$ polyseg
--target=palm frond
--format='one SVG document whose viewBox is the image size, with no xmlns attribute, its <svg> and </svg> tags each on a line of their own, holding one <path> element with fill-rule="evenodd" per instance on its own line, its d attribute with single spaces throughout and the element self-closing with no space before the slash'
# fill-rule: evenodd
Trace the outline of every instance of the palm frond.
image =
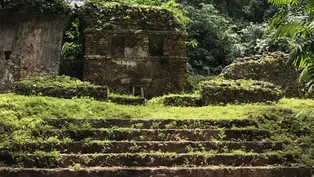
<svg viewBox="0 0 314 177">
<path fill-rule="evenodd" d="M 269 2 L 276 5 L 286 5 L 290 4 L 295 5 L 299 3 L 299 0 L 268 0 L 268 2 Z"/>
</svg>

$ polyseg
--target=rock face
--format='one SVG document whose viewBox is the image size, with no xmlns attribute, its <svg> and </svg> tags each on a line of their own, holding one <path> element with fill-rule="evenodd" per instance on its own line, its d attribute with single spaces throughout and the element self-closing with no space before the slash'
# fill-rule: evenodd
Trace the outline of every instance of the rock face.
<svg viewBox="0 0 314 177">
<path fill-rule="evenodd" d="M 27 13 L 19 13 L 10 21 L 0 21 L 0 91 L 4 91 L 13 87 L 15 81 L 22 77 L 45 75 L 57 75 L 59 70 L 59 62 L 61 50 L 63 31 L 68 20 L 66 17 L 50 18 L 51 14 L 34 15 L 30 15 Z"/>
<path fill-rule="evenodd" d="M 145 97 L 149 98 L 171 92 L 177 92 L 183 90 L 186 85 L 187 73 L 187 64 L 186 43 L 185 45 L 186 36 L 176 30 L 181 27 L 175 20 L 173 15 L 169 11 L 151 8 L 135 7 L 123 6 L 106 7 L 94 11 L 103 12 L 96 17 L 104 17 L 96 21 L 92 14 L 88 13 L 82 15 L 86 24 L 85 37 L 85 53 L 84 80 L 93 82 L 94 84 L 107 85 L 113 90 L 124 93 L 142 93 Z M 103 26 L 98 26 L 101 24 L 107 24 Z"/>
<path fill-rule="evenodd" d="M 281 87 L 281 89 L 286 97 L 304 97 L 305 93 L 302 90 L 302 85 L 297 83 L 298 73 L 292 66 L 285 64 L 287 63 L 288 55 L 280 52 L 272 53 L 261 55 L 257 55 L 255 56 L 238 59 L 233 63 L 225 68 L 221 75 L 223 78 L 236 80 L 241 79 L 249 79 L 270 82 Z"/>
</svg>

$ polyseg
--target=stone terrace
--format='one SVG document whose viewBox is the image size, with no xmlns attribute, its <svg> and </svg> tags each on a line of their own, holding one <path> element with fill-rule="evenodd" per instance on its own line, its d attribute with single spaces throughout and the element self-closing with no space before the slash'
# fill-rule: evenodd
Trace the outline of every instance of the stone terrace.
<svg viewBox="0 0 314 177">
<path fill-rule="evenodd" d="M 241 120 L 158 120 L 79 119 L 52 119 L 47 122 L 54 128 L 52 130 L 32 132 L 34 136 L 49 137 L 70 138 L 71 141 L 52 143 L 36 143 L 16 144 L 9 150 L 14 152 L 10 153 L 2 148 L 0 155 L 0 177 L 85 177 L 89 176 L 96 177 L 176 177 L 277 177 L 311 177 L 310 168 L 294 165 L 295 161 L 292 155 L 281 152 L 285 143 L 272 141 L 270 132 L 259 129 L 255 122 L 247 119 Z M 41 156 L 35 151 L 42 151 L 49 152 L 55 150 L 59 151 L 58 159 L 52 159 L 46 156 Z M 82 126 L 83 124 L 86 128 L 73 129 L 73 126 Z M 13 168 L 18 166 L 24 168 Z"/>
</svg>

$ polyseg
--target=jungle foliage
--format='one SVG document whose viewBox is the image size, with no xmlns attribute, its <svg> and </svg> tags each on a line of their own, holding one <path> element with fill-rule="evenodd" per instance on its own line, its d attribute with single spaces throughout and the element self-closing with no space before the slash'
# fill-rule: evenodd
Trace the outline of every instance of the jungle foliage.
<svg viewBox="0 0 314 177">
<path fill-rule="evenodd" d="M 299 81 L 307 83 L 309 92 L 314 92 L 314 62 L 313 58 L 314 54 L 314 43 L 313 36 L 314 28 L 313 23 L 314 13 L 314 6 L 313 2 L 309 1 L 291 0 L 268 0 L 272 3 L 277 5 L 281 7 L 280 11 L 274 18 L 270 26 L 274 33 L 274 38 L 280 38 L 287 37 L 291 39 L 297 41 L 290 55 L 290 62 L 298 69 L 302 72 Z"/>
<path fill-rule="evenodd" d="M 48 0 L 50 1 L 42 0 L 3 0 L 1 1 L 0 2 L 0 15 L 11 15 L 20 11 L 24 9 L 33 9 L 35 10 L 31 12 L 39 12 L 41 13 L 46 12 L 50 12 L 55 15 L 57 16 L 61 14 L 66 14 L 71 12 L 73 8 L 70 3 L 64 0 Z"/>
<path fill-rule="evenodd" d="M 229 1 L 186 1 L 182 0 L 181 2 L 189 17 L 191 18 L 191 22 L 188 26 L 189 38 L 190 42 L 188 47 L 189 65 L 190 65 L 189 70 L 191 75 L 216 75 L 220 73 L 224 67 L 230 64 L 235 58 L 240 57 L 248 56 L 265 52 L 271 52 L 279 50 L 285 52 L 289 52 L 292 44 L 292 41 L 287 40 L 286 38 L 276 39 L 272 38 L 269 32 L 268 22 L 278 9 L 270 4 L 265 0 Z"/>
</svg>

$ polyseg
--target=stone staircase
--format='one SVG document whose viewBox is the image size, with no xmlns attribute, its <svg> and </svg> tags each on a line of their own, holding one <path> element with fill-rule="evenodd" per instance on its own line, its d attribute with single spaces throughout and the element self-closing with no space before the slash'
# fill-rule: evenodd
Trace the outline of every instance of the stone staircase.
<svg viewBox="0 0 314 177">
<path fill-rule="evenodd" d="M 0 177 L 311 177 L 311 171 L 308 167 L 296 165 L 294 157 L 282 151 L 284 146 L 283 142 L 272 141 L 270 131 L 260 130 L 255 122 L 250 120 L 163 120 L 134 120 L 104 119 L 53 119 L 46 122 L 53 128 L 45 130 L 32 131 L 33 137 L 56 137 L 65 141 L 45 143 L 35 142 L 16 144 L 9 149 L 0 151 Z M 60 152 L 51 156 L 50 152 L 55 152 Z"/>
</svg>

